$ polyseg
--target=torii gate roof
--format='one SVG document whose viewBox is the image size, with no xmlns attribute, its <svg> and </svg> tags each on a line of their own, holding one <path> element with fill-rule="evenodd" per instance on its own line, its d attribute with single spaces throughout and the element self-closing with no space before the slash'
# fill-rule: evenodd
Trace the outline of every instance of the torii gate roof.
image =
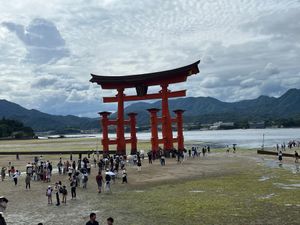
<svg viewBox="0 0 300 225">
<path fill-rule="evenodd" d="M 117 76 L 106 76 L 91 74 L 92 78 L 91 77 L 90 82 L 99 84 L 104 89 L 132 88 L 143 87 L 166 84 L 177 83 L 186 81 L 187 77 L 199 73 L 198 65 L 201 60 L 189 65 L 175 69 L 158 72 L 142 74 L 133 75 Z"/>
</svg>

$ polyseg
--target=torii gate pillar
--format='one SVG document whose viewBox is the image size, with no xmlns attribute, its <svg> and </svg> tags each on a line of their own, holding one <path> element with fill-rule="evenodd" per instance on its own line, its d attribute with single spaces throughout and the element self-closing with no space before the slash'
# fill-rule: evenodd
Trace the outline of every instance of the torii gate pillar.
<svg viewBox="0 0 300 225">
<path fill-rule="evenodd" d="M 162 97 L 162 132 L 163 138 L 164 150 L 172 150 L 173 148 L 173 143 L 172 126 L 171 117 L 170 117 L 168 101 L 168 92 L 171 92 L 167 89 L 168 85 L 169 84 L 163 84 L 162 86 L 161 84 L 162 90 L 161 89 Z"/>
<path fill-rule="evenodd" d="M 158 128 L 157 130 L 158 121 L 157 114 L 157 112 L 160 110 L 156 108 L 152 108 L 147 110 L 150 112 L 151 124 L 151 145 L 152 149 L 151 149 L 154 155 L 156 155 L 156 153 L 159 149 Z"/>
<path fill-rule="evenodd" d="M 183 114 L 184 110 L 176 110 L 172 111 L 176 114 L 177 130 L 177 135 L 178 149 L 179 151 L 183 151 L 184 149 L 184 144 L 183 127 Z"/>
<path fill-rule="evenodd" d="M 117 122 L 117 154 L 126 155 L 126 146 L 124 134 L 124 88 L 118 88 L 117 91 L 118 91 L 117 98 L 118 103 Z"/>
</svg>

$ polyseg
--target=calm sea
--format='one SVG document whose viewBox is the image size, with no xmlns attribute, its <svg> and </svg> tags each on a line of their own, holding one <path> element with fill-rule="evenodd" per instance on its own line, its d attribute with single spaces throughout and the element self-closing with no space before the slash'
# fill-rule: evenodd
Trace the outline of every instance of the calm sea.
<svg viewBox="0 0 300 225">
<path fill-rule="evenodd" d="M 223 146 L 229 145 L 236 144 L 241 147 L 256 148 L 260 148 L 264 142 L 264 147 L 273 147 L 279 144 L 286 143 L 291 140 L 296 140 L 300 141 L 300 128 L 284 128 L 278 129 L 247 129 L 225 130 L 197 131 L 184 131 L 185 140 L 188 141 L 203 142 L 212 143 Z M 137 135 L 139 140 L 150 140 L 151 133 L 138 133 Z M 66 137 L 84 137 L 82 136 L 91 137 L 101 137 L 101 134 L 92 134 L 88 135 L 66 135 Z M 129 133 L 125 135 L 129 138 Z M 110 137 L 114 137 L 114 135 L 110 135 Z M 173 134 L 176 136 L 176 133 Z"/>
</svg>

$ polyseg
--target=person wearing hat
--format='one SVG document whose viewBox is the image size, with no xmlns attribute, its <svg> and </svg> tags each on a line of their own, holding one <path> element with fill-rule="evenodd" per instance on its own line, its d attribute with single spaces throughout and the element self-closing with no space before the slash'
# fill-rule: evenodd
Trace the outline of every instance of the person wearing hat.
<svg viewBox="0 0 300 225">
<path fill-rule="evenodd" d="M 6 225 L 6 223 L 4 217 L 3 218 L 2 214 L 5 210 L 7 206 L 8 201 L 7 198 L 3 197 L 5 196 L 0 196 L 0 225 Z"/>
</svg>

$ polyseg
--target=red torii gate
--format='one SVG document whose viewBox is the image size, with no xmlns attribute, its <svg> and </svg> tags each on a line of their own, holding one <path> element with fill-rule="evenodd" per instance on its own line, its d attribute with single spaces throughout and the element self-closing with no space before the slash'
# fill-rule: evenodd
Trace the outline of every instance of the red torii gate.
<svg viewBox="0 0 300 225">
<path fill-rule="evenodd" d="M 103 135 L 102 143 L 104 152 L 108 152 L 110 144 L 117 144 L 117 153 L 122 155 L 126 154 L 126 143 L 131 143 L 132 153 L 136 152 L 136 140 L 135 119 L 136 114 L 129 114 L 130 118 L 129 120 L 124 120 L 124 101 L 133 101 L 153 99 L 162 99 L 162 118 L 157 118 L 158 109 L 151 109 L 147 110 L 151 113 L 152 133 L 151 142 L 153 151 L 157 151 L 158 145 L 159 143 L 163 143 L 163 150 L 173 150 L 173 142 L 178 142 L 178 149 L 183 151 L 184 139 L 183 141 L 182 118 L 183 110 L 175 110 L 176 115 L 176 119 L 172 119 L 170 115 L 168 101 L 169 98 L 180 97 L 186 96 L 186 90 L 174 91 L 173 92 L 168 89 L 169 84 L 185 82 L 188 76 L 199 73 L 198 65 L 200 61 L 195 62 L 195 63 L 176 69 L 159 72 L 135 75 L 117 76 L 102 76 L 91 74 L 90 82 L 99 84 L 104 89 L 116 89 L 118 94 L 114 97 L 103 97 L 103 102 L 106 103 L 118 102 L 117 120 L 109 120 L 108 117 L 111 113 L 107 112 L 101 112 L 102 119 Z M 108 137 L 108 125 L 116 125 L 117 129 L 117 136 L 116 140 L 110 140 Z M 161 85 L 161 90 L 157 93 L 147 94 L 148 86 Z M 124 134 L 124 125 L 130 125 L 131 129 L 131 138 L 126 140 Z M 172 129 L 172 122 L 177 122 L 178 137 L 173 140 Z M 123 91 L 127 88 L 136 88 L 137 95 L 132 95 L 126 96 Z M 163 139 L 159 141 L 157 133 L 157 123 L 162 123 L 162 133 Z"/>
</svg>

